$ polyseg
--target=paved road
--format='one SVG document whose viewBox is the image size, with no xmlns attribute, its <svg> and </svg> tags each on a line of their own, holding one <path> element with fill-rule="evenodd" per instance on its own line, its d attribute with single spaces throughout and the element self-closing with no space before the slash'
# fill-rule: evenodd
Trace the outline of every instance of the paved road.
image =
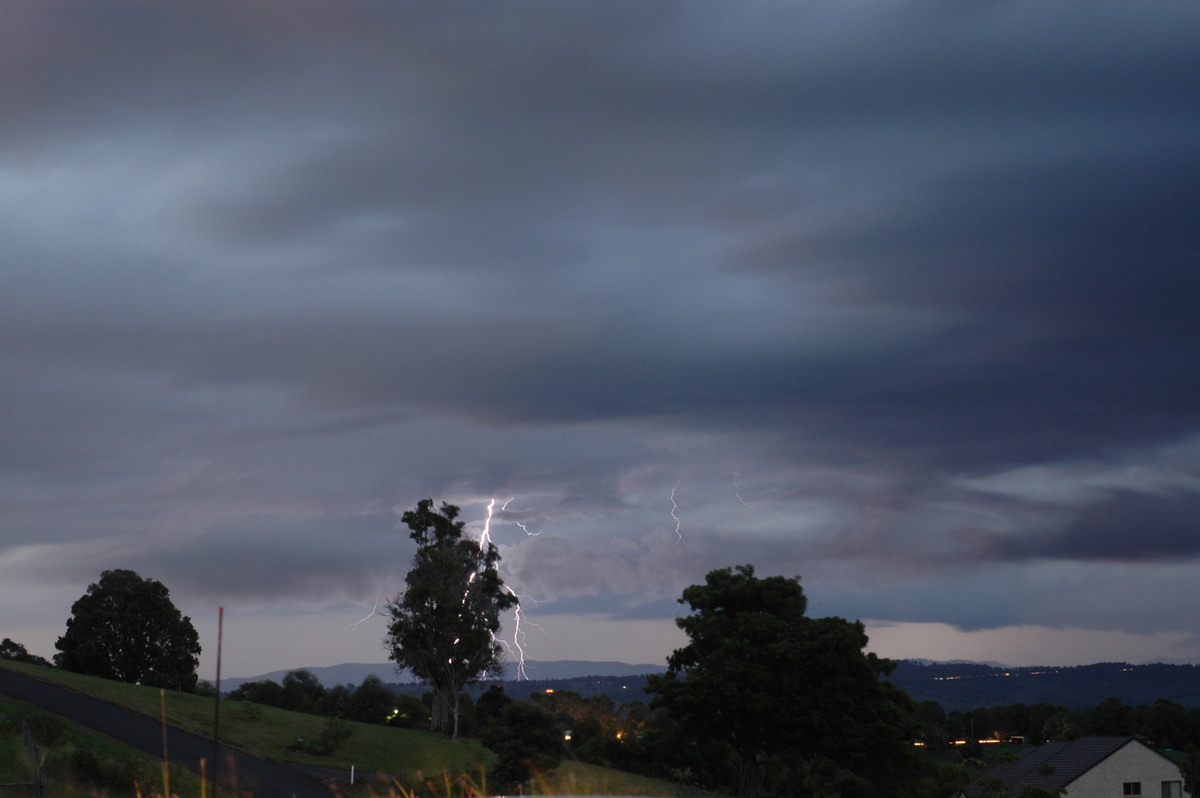
<svg viewBox="0 0 1200 798">
<path fill-rule="evenodd" d="M 0 668 L 0 694 L 36 705 L 52 713 L 107 735 L 134 747 L 161 757 L 163 741 L 161 724 L 156 720 L 118 706 L 6 668 Z M 223 785 L 236 786 L 240 792 L 249 791 L 256 798 L 329 798 L 334 792 L 314 775 L 284 763 L 257 758 L 222 747 L 219 774 Z M 198 773 L 200 759 L 212 760 L 212 740 L 168 726 L 168 752 L 170 760 Z"/>
</svg>

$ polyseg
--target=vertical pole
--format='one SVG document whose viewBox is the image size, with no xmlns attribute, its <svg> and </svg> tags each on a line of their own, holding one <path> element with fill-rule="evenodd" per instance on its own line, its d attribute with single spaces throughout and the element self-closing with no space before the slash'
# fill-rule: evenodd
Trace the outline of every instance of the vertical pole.
<svg viewBox="0 0 1200 798">
<path fill-rule="evenodd" d="M 218 636 L 215 693 L 213 736 L 212 779 L 212 788 L 211 792 L 212 798 L 218 798 L 219 738 L 219 721 L 221 696 L 220 690 L 221 661 L 223 629 L 223 605 L 219 609 Z"/>
<path fill-rule="evenodd" d="M 162 776 L 163 782 L 164 798 L 171 798 L 169 772 L 168 739 L 165 704 L 165 689 L 160 689 L 160 706 L 163 748 L 162 755 Z"/>
</svg>

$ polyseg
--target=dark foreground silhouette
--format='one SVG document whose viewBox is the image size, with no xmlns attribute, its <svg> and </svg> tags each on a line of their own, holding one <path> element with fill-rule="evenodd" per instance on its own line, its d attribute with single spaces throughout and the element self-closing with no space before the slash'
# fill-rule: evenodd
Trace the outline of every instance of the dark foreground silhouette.
<svg viewBox="0 0 1200 798">
<path fill-rule="evenodd" d="M 92 729 L 136 748 L 161 757 L 163 752 L 163 731 L 160 722 L 122 707 L 81 694 L 61 686 L 0 667 L 0 694 L 38 706 L 46 711 Z M 331 787 L 321 781 L 316 771 L 306 771 L 285 763 L 257 758 L 222 747 L 219 774 L 222 785 L 253 794 L 257 798 L 329 798 L 333 793 Z M 213 750 L 212 740 L 168 726 L 167 748 L 170 761 L 199 773 L 201 759 L 211 761 Z"/>
</svg>

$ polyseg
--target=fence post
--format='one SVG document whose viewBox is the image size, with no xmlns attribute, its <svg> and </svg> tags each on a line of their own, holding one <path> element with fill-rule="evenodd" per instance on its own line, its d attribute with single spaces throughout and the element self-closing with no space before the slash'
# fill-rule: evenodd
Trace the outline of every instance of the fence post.
<svg viewBox="0 0 1200 798">
<path fill-rule="evenodd" d="M 44 766 L 41 761 L 39 747 L 26 718 L 20 718 L 19 726 L 28 756 L 36 769 L 35 781 L 28 784 L 35 785 L 37 798 L 44 798 L 46 786 L 46 774 Z"/>
</svg>

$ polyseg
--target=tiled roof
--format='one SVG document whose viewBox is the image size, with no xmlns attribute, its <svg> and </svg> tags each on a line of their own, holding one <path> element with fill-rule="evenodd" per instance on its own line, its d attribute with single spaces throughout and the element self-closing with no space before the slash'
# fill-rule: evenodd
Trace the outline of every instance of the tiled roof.
<svg viewBox="0 0 1200 798">
<path fill-rule="evenodd" d="M 1062 741 L 1048 741 L 1038 746 L 1026 747 L 1017 761 L 1001 764 L 989 770 L 985 776 L 998 779 L 1005 787 L 1027 786 L 1039 788 L 1054 789 L 1065 787 L 1105 759 L 1135 739 L 1131 736 L 1091 736 Z M 977 780 L 963 790 L 968 797 L 983 792 Z"/>
</svg>

